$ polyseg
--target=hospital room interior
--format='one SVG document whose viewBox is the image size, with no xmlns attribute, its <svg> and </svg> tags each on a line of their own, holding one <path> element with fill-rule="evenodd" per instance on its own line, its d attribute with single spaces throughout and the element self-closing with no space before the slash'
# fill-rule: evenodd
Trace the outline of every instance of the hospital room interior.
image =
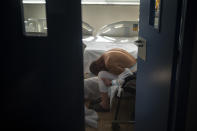
<svg viewBox="0 0 197 131">
<path fill-rule="evenodd" d="M 85 123 L 86 131 L 114 131 L 118 130 L 125 131 L 132 131 L 135 125 L 135 91 L 136 83 L 137 63 L 133 63 L 131 67 L 124 67 L 124 70 L 115 79 L 111 80 L 111 84 L 108 88 L 108 104 L 109 102 L 108 110 L 102 110 L 101 107 L 96 106 L 93 104 L 99 104 L 103 100 L 101 96 L 99 86 L 100 86 L 98 81 L 102 79 L 90 71 L 90 65 L 99 58 L 103 55 L 110 50 L 117 49 L 125 52 L 137 62 L 138 50 L 139 42 L 138 44 L 139 20 L 139 10 L 140 0 L 81 0 L 82 20 L 82 41 L 81 39 L 83 50 L 83 54 L 84 71 L 84 105 Z M 26 34 L 30 36 L 36 32 L 39 36 L 47 36 L 47 30 L 46 5 L 45 0 L 23 0 L 24 19 Z M 113 85 L 112 81 L 118 81 L 120 76 L 124 78 L 121 78 L 122 82 L 116 85 Z M 99 108 L 101 111 L 95 111 L 94 108 Z M 159 0 L 156 0 L 156 5 L 158 4 Z"/>
<path fill-rule="evenodd" d="M 134 115 L 135 93 L 135 86 L 131 85 L 131 92 L 129 93 L 126 91 L 124 95 L 120 100 L 120 104 L 118 104 L 119 99 L 117 91 L 110 91 L 109 97 L 110 97 L 110 112 L 95 112 L 95 114 L 92 112 L 92 115 L 88 116 L 88 112 L 91 112 L 90 101 L 91 101 L 99 97 L 99 88 L 96 82 L 98 82 L 97 78 L 91 73 L 90 68 L 91 63 L 100 57 L 104 53 L 111 49 L 118 48 L 122 49 L 126 51 L 130 54 L 137 60 L 137 56 L 138 48 L 135 42 L 138 38 L 139 24 L 139 1 L 125 0 L 110 0 L 94 4 L 87 0 L 82 3 L 82 39 L 84 50 L 83 49 L 84 61 L 84 93 L 85 97 L 90 98 L 85 102 L 86 106 L 85 110 L 86 116 L 86 131 L 92 131 L 97 130 L 101 131 L 120 130 L 129 131 L 133 130 L 134 126 Z M 95 119 L 91 119 L 91 117 L 96 117 Z M 134 79 L 132 84 L 135 84 Z"/>
</svg>

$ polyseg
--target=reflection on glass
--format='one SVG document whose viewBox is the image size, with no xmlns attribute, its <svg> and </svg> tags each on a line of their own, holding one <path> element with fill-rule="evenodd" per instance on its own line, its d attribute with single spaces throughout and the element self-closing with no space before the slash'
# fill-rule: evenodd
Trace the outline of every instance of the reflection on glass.
<svg viewBox="0 0 197 131">
<path fill-rule="evenodd" d="M 46 15 L 46 11 L 45 0 L 34 0 L 36 1 L 30 0 L 22 0 L 23 5 L 24 21 L 24 35 L 29 36 L 47 36 L 47 26 Z"/>
<path fill-rule="evenodd" d="M 154 27 L 158 29 L 159 21 L 160 7 L 160 0 L 155 0 L 155 16 L 154 23 Z"/>
<path fill-rule="evenodd" d="M 154 26 L 155 29 L 159 29 L 160 14 L 160 6 L 161 0 L 152 0 L 151 4 L 151 8 L 149 9 L 151 9 L 150 16 L 150 23 L 153 27 Z"/>
</svg>

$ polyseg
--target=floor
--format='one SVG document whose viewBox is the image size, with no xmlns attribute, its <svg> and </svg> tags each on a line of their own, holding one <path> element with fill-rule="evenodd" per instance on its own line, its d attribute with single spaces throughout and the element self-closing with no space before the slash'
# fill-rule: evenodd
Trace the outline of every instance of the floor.
<svg viewBox="0 0 197 131">
<path fill-rule="evenodd" d="M 111 128 L 112 123 L 111 125 L 113 118 L 114 120 L 115 108 L 117 104 L 117 99 L 115 99 L 113 103 L 113 106 L 111 112 L 105 113 L 98 113 L 99 116 L 98 127 L 97 129 L 86 126 L 86 131 L 112 131 L 112 126 Z M 118 119 L 121 120 L 129 120 L 129 116 L 131 116 L 132 108 L 131 104 L 131 100 L 127 98 L 128 99 L 123 99 L 121 102 L 120 114 Z M 120 124 L 120 130 L 118 131 L 133 131 L 134 125 L 130 124 Z"/>
</svg>

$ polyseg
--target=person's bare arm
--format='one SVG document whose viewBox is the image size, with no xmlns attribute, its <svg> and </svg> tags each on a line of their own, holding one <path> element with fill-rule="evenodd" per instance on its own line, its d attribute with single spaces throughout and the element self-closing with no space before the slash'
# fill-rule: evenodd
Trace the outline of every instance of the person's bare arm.
<svg viewBox="0 0 197 131">
<path fill-rule="evenodd" d="M 106 86 L 111 86 L 112 84 L 112 80 L 105 78 L 101 78 Z"/>
</svg>

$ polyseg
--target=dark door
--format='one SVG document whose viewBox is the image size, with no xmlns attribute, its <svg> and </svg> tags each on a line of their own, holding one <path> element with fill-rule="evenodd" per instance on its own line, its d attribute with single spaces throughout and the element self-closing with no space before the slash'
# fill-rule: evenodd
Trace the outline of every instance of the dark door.
<svg viewBox="0 0 197 131">
<path fill-rule="evenodd" d="M 137 82 L 136 93 L 136 131 L 168 131 L 168 120 L 170 119 L 170 115 L 171 94 L 173 89 L 173 85 L 175 78 L 176 57 L 176 53 L 178 40 L 180 17 L 181 13 L 180 9 L 180 5 L 181 1 L 177 0 L 141 0 L 140 5 L 140 29 L 139 36 L 146 40 L 146 59 L 144 60 L 139 57 L 138 62 Z M 144 48 L 140 46 L 139 49 L 139 54 L 141 48 Z M 159 11 L 155 13 L 156 10 Z"/>
<path fill-rule="evenodd" d="M 48 36 L 25 36 L 23 30 L 23 16 L 21 10 L 22 6 L 20 0 L 13 1 L 3 1 L 1 10 L 3 10 L 1 17 L 3 23 L 0 31 L 4 33 L 1 36 L 1 73 L 2 77 L 1 82 L 1 110 L 0 115 L 1 123 L 0 130 L 5 130 L 8 128 L 26 130 L 31 131 L 29 130 L 68 131 L 77 131 L 84 130 L 83 93 L 83 79 L 81 33 L 81 13 L 80 0 L 46 0 L 46 7 L 48 32 Z"/>
</svg>

